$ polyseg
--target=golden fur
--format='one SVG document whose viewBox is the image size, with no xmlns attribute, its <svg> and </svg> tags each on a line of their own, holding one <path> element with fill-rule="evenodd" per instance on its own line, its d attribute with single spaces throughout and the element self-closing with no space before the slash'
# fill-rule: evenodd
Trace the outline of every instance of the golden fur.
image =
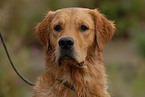
<svg viewBox="0 0 145 97">
<path fill-rule="evenodd" d="M 93 10 L 84 8 L 64 8 L 66 9 L 62 9 L 55 11 L 49 11 L 44 20 L 37 25 L 36 28 L 36 34 L 41 43 L 43 44 L 45 52 L 46 68 L 46 72 L 42 74 L 40 78 L 39 77 L 33 89 L 34 95 L 33 97 L 109 97 L 109 95 L 107 91 L 106 76 L 105 69 L 102 57 L 102 53 L 104 46 L 104 44 L 108 42 L 112 37 L 114 33 L 115 29 L 113 22 L 106 19 L 103 14 L 102 14 L 96 9 Z M 58 64 L 58 58 L 60 54 L 58 42 L 61 37 L 72 37 L 74 40 L 74 55 L 77 61 L 80 62 L 84 61 L 84 65 L 82 66 L 78 66 L 76 62 L 72 60 L 62 60 L 62 64 L 60 67 Z M 59 32 L 54 31 L 54 27 L 59 24 L 64 28 L 61 31 Z M 82 31 L 78 28 L 82 25 L 86 25 L 89 29 L 85 31 Z M 75 88 L 75 91 L 72 90 L 64 85 L 65 82 L 67 82 Z M 57 79 L 62 80 L 64 81 L 62 82 L 58 81 Z"/>
</svg>

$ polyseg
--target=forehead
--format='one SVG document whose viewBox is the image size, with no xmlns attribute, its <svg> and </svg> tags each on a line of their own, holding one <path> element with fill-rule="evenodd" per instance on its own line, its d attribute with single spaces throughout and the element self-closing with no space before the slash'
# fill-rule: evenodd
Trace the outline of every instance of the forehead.
<svg viewBox="0 0 145 97">
<path fill-rule="evenodd" d="M 83 21 L 87 22 L 91 22 L 92 21 L 93 23 L 93 18 L 89 12 L 89 10 L 85 9 L 64 9 L 56 11 L 55 16 L 54 15 L 53 21 L 60 21 L 65 22 L 67 20 L 70 22 L 69 20 L 76 21 L 82 21 L 83 23 Z"/>
</svg>

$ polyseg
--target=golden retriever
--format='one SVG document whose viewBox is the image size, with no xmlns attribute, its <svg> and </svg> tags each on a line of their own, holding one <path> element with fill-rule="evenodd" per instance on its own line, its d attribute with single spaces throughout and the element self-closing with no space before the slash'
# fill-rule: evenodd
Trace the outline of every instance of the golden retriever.
<svg viewBox="0 0 145 97">
<path fill-rule="evenodd" d="M 111 39 L 114 34 L 115 29 L 114 22 L 106 19 L 103 14 L 101 14 L 97 9 L 91 10 L 93 9 L 81 8 L 66 8 L 55 11 L 49 11 L 43 21 L 39 23 L 36 27 L 36 34 L 38 38 L 44 47 L 45 52 L 46 70 L 37 81 L 33 89 L 34 94 L 33 97 L 110 97 L 107 91 L 106 75 L 103 61 L 102 56 L 102 52 L 105 44 Z"/>
</svg>

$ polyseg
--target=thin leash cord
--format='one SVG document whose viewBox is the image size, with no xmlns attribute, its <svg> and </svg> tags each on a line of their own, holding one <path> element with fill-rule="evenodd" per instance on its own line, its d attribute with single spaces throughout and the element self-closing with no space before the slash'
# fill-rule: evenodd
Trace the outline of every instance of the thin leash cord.
<svg viewBox="0 0 145 97">
<path fill-rule="evenodd" d="M 35 84 L 29 81 L 20 74 L 15 67 L 15 65 L 13 63 L 9 54 L 6 46 L 1 33 L 0 31 L 0 37 L 4 48 L 7 56 L 9 60 L 12 67 L 17 74 L 23 81 L 31 86 L 35 86 L 33 85 Z"/>
</svg>

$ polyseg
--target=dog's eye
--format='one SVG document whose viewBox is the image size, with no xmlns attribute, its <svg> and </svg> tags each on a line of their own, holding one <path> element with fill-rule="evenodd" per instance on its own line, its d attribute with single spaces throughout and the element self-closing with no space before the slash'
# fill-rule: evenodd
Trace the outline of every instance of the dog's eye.
<svg viewBox="0 0 145 97">
<path fill-rule="evenodd" d="M 81 25 L 80 29 L 81 31 L 85 31 L 89 29 L 89 28 L 84 25 Z"/>
<path fill-rule="evenodd" d="M 59 25 L 56 25 L 54 28 L 55 31 L 61 31 L 62 29 L 63 28 Z"/>
</svg>

